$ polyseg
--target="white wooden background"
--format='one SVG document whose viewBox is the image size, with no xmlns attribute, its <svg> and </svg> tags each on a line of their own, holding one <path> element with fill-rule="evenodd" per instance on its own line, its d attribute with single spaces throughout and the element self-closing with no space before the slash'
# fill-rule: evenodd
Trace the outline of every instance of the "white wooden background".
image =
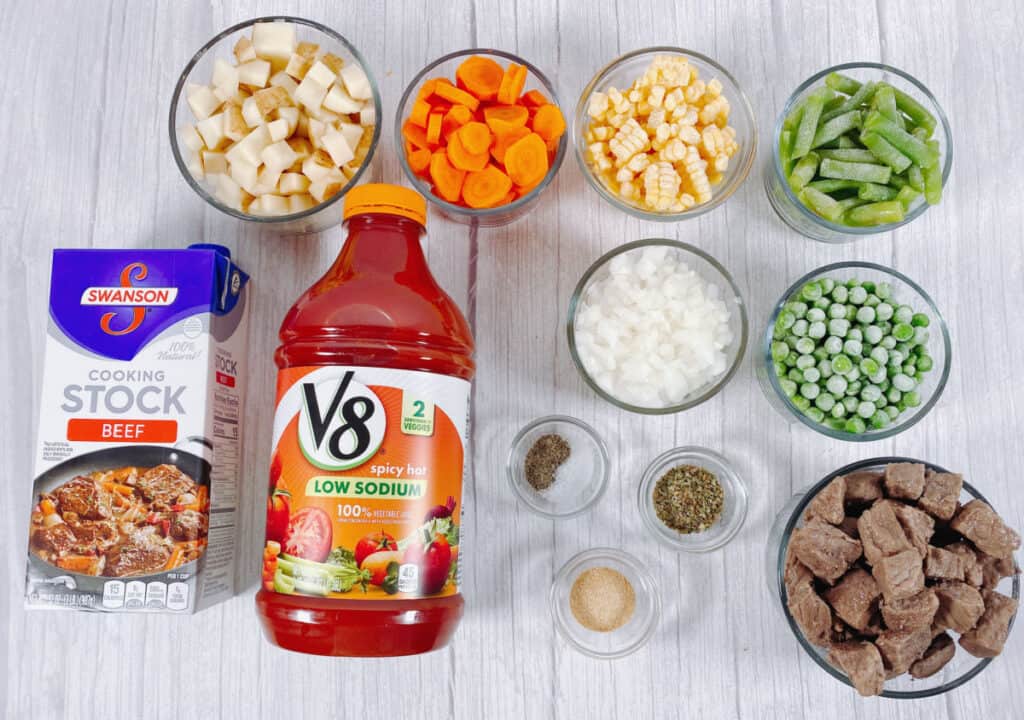
<svg viewBox="0 0 1024 720">
<path fill-rule="evenodd" d="M 10 718 L 426 718 L 950 718 L 1010 720 L 1024 707 L 1024 631 L 1018 628 L 1004 655 L 977 679 L 947 696 L 914 702 L 860 699 L 803 656 L 764 588 L 763 545 L 775 513 L 791 493 L 848 461 L 892 452 L 927 458 L 964 472 L 1018 528 L 1024 526 L 1024 499 L 1020 498 L 1024 287 L 1022 272 L 1024 65 L 1021 6 L 996 0 L 897 2 L 531 0 L 254 2 L 113 2 L 6 0 L 0 4 L 0 272 L 1 473 L 8 495 L 1 516 L 0 705 Z M 706 52 L 732 71 L 751 99 L 760 129 L 761 152 L 753 175 L 725 206 L 702 218 L 671 226 L 638 222 L 611 208 L 587 187 L 572 157 L 535 212 L 515 225 L 470 236 L 467 229 L 430 216 L 429 263 L 474 323 L 478 343 L 473 481 L 466 491 L 467 615 L 450 649 L 417 658 L 365 661 L 316 658 L 282 652 L 261 639 L 252 600 L 259 568 L 277 325 L 292 301 L 329 264 L 343 240 L 340 230 L 295 240 L 252 230 L 205 207 L 180 178 L 168 145 L 166 119 L 172 88 L 186 59 L 220 29 L 249 17 L 286 11 L 335 27 L 363 50 L 382 88 L 385 126 L 371 178 L 402 181 L 393 143 L 392 113 L 405 83 L 427 62 L 449 51 L 474 46 L 504 48 L 532 60 L 552 77 L 568 115 L 591 74 L 621 52 L 659 43 Z M 179 247 L 199 240 L 229 244 L 255 279 L 239 581 L 246 589 L 228 603 L 189 617 L 133 617 L 23 611 L 22 584 L 50 253 L 54 246 Z M 849 258 L 893 264 L 929 289 L 952 328 L 955 362 L 944 398 L 925 421 L 894 440 L 866 445 L 843 444 L 783 423 L 760 394 L 748 355 L 738 375 L 718 398 L 683 415 L 645 418 L 617 411 L 588 392 L 573 368 L 562 329 L 567 300 L 579 276 L 598 255 L 624 241 L 659 235 L 695 243 L 721 260 L 743 287 L 756 337 L 774 300 L 794 278 L 818 265 Z M 950 116 L 955 136 L 953 175 L 941 205 L 901 231 L 834 248 L 798 237 L 774 217 L 760 184 L 774 117 L 795 85 L 824 66 L 851 60 L 879 60 L 909 70 L 933 90 Z M 607 663 L 584 658 L 558 639 L 548 612 L 547 591 L 554 571 L 574 553 L 600 545 L 621 546 L 650 562 L 661 583 L 666 611 L 654 641 L 630 658 Z M 656 546 L 644 532 L 633 501 L 639 474 L 652 457 L 679 444 L 703 444 L 729 455 L 750 484 L 751 504 L 746 528 L 725 550 L 704 556 L 678 555 Z M 608 441 L 614 467 L 610 490 L 593 513 L 554 524 L 515 505 L 503 473 L 508 443 L 523 422 L 556 411 L 591 422 Z"/>
</svg>

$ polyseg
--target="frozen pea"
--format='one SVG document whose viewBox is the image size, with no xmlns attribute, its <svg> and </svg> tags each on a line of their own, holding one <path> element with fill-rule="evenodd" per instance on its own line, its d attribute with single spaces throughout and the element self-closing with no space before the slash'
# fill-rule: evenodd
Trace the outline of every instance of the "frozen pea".
<svg viewBox="0 0 1024 720">
<path fill-rule="evenodd" d="M 863 305 L 867 298 L 868 292 L 863 286 L 858 286 L 850 289 L 849 301 L 855 305 Z"/>
<path fill-rule="evenodd" d="M 859 434 L 866 431 L 866 425 L 863 419 L 859 417 L 852 417 L 846 420 L 844 428 L 849 433 Z"/>
<path fill-rule="evenodd" d="M 795 321 L 795 322 L 790 330 L 793 334 L 799 337 L 806 336 L 809 325 L 806 319 L 802 318 Z M 912 336 L 912 329 L 911 331 L 911 338 Z"/>
<path fill-rule="evenodd" d="M 884 408 L 885 411 L 890 418 L 890 420 L 894 420 L 899 416 L 900 411 L 897 405 L 893 404 L 894 405 L 889 405 Z"/>
<path fill-rule="evenodd" d="M 933 367 L 933 361 L 931 357 L 927 355 L 920 355 L 917 360 L 917 367 L 919 371 L 926 372 L 930 371 Z"/>
<path fill-rule="evenodd" d="M 819 346 L 814 350 L 813 355 L 819 362 L 827 360 L 829 355 L 827 351 L 824 347 Z"/>
<path fill-rule="evenodd" d="M 794 301 L 787 304 L 786 307 L 794 314 L 795 318 L 803 318 L 808 310 L 807 304 L 799 301 Z"/>
<path fill-rule="evenodd" d="M 814 367 L 810 367 L 803 371 L 803 375 L 805 382 L 810 383 L 816 383 L 820 380 L 821 376 L 820 372 Z"/>
<path fill-rule="evenodd" d="M 794 313 L 788 310 L 783 310 L 779 315 L 775 323 L 776 332 L 783 333 L 791 328 L 797 319 Z"/>
<path fill-rule="evenodd" d="M 905 393 L 903 401 L 907 407 L 916 407 L 920 405 L 921 401 L 920 394 L 916 391 L 912 391 Z"/>
<path fill-rule="evenodd" d="M 791 351 L 783 362 L 788 367 L 795 367 L 797 361 L 799 356 L 795 351 Z"/>
<path fill-rule="evenodd" d="M 857 312 L 856 318 L 860 323 L 869 324 L 874 322 L 876 318 L 876 313 L 875 309 L 869 306 L 860 307 Z"/>
<path fill-rule="evenodd" d="M 792 397 L 797 393 L 798 387 L 795 382 L 787 378 L 780 378 L 779 384 L 784 393 L 788 397 Z"/>
<path fill-rule="evenodd" d="M 870 325 L 864 329 L 864 338 L 870 345 L 877 345 L 883 337 L 883 333 L 879 327 L 875 325 Z"/>
<path fill-rule="evenodd" d="M 847 414 L 852 414 L 856 413 L 857 408 L 859 404 L 858 398 L 848 395 L 842 398 L 842 402 L 846 410 Z"/>
<path fill-rule="evenodd" d="M 876 284 L 875 293 L 880 299 L 885 300 L 889 299 L 892 293 L 892 289 L 888 282 L 880 282 Z"/>
<path fill-rule="evenodd" d="M 859 287 L 862 284 L 860 280 L 854 277 L 847 280 L 846 285 L 849 288 Z"/>
<path fill-rule="evenodd" d="M 832 300 L 837 303 L 845 303 L 848 299 L 848 288 L 838 283 L 831 294 Z"/>
<path fill-rule="evenodd" d="M 849 330 L 850 324 L 848 320 L 844 319 L 831 319 L 828 324 L 828 330 L 829 334 L 842 338 L 844 338 Z"/>
<path fill-rule="evenodd" d="M 804 354 L 799 357 L 797 361 L 796 366 L 799 370 L 803 371 L 810 367 L 814 367 L 815 363 L 813 356 Z"/>
<path fill-rule="evenodd" d="M 914 379 L 903 373 L 898 373 L 892 377 L 892 386 L 904 393 L 908 393 L 914 389 L 916 385 Z"/>
<path fill-rule="evenodd" d="M 920 346 L 925 345 L 928 341 L 930 337 L 929 331 L 924 327 L 915 327 L 914 332 L 913 341 L 915 345 Z"/>
<path fill-rule="evenodd" d="M 898 343 L 895 349 L 903 355 L 904 359 L 908 357 L 911 353 L 913 348 L 908 342 L 902 342 Z"/>
<path fill-rule="evenodd" d="M 861 360 L 858 366 L 862 373 L 869 377 L 878 372 L 880 366 L 877 361 L 870 357 Z"/>
<path fill-rule="evenodd" d="M 916 327 L 928 327 L 930 323 L 930 318 L 926 315 L 922 313 L 913 313 L 911 320 L 911 324 Z"/>
<path fill-rule="evenodd" d="M 911 363 L 907 363 L 902 366 L 902 370 L 903 374 L 913 377 L 917 374 L 917 369 L 915 365 Z"/>
<path fill-rule="evenodd" d="M 807 381 L 800 386 L 800 395 L 810 400 L 814 400 L 820 392 L 820 387 L 813 382 Z"/>
<path fill-rule="evenodd" d="M 886 367 L 879 366 L 877 372 L 868 375 L 868 378 L 871 383 L 881 386 L 884 382 L 887 386 L 888 382 L 888 376 Z"/>
<path fill-rule="evenodd" d="M 824 294 L 830 294 L 834 289 L 836 285 L 835 281 L 831 278 L 825 278 L 818 280 Z"/>
<path fill-rule="evenodd" d="M 863 348 L 861 341 L 852 338 L 846 340 L 844 343 L 844 351 L 847 355 L 859 357 L 862 354 Z"/>
<path fill-rule="evenodd" d="M 876 383 L 884 392 L 888 391 L 891 385 L 889 381 L 887 376 Z"/>
<path fill-rule="evenodd" d="M 829 393 L 825 392 L 819 394 L 815 401 L 815 406 L 823 412 L 830 412 L 836 404 L 836 399 Z"/>
<path fill-rule="evenodd" d="M 822 297 L 822 287 L 816 282 L 808 282 L 801 290 L 800 295 L 801 299 L 812 302 Z"/>
<path fill-rule="evenodd" d="M 888 403 L 887 399 L 883 393 L 879 395 L 878 399 L 874 401 L 877 408 L 881 409 L 885 407 Z"/>
<path fill-rule="evenodd" d="M 886 335 L 888 336 L 883 337 L 879 344 L 882 347 L 886 349 L 890 349 L 894 348 L 897 343 L 896 339 L 890 335 Z"/>
<path fill-rule="evenodd" d="M 847 389 L 847 394 L 852 397 L 857 397 L 861 391 L 863 384 L 859 379 L 855 381 L 849 382 Z"/>
<path fill-rule="evenodd" d="M 785 337 L 785 341 L 791 348 L 795 348 L 796 342 L 800 339 L 793 335 L 789 335 Z"/>
<path fill-rule="evenodd" d="M 847 305 L 847 310 L 845 319 L 851 323 L 855 320 L 857 309 L 856 305 Z"/>
<path fill-rule="evenodd" d="M 881 302 L 877 295 L 873 294 L 869 294 L 865 302 L 865 306 L 873 309 L 878 306 Z"/>
<path fill-rule="evenodd" d="M 773 365 L 776 376 L 784 376 L 788 372 L 788 368 L 781 362 L 774 362 Z"/>
<path fill-rule="evenodd" d="M 892 322 L 884 321 L 880 321 L 877 323 L 882 332 L 884 337 L 890 334 L 893 326 Z"/>
<path fill-rule="evenodd" d="M 825 340 L 823 347 L 829 355 L 836 355 L 842 351 L 843 342 L 839 337 L 831 336 Z"/>
<path fill-rule="evenodd" d="M 810 401 L 806 398 L 798 394 L 792 397 L 791 396 L 791 401 L 795 407 L 802 411 L 804 411 L 810 407 Z"/>
<path fill-rule="evenodd" d="M 788 371 L 786 377 L 795 382 L 799 383 L 803 383 L 803 372 L 795 367 Z"/>
<path fill-rule="evenodd" d="M 919 385 L 923 383 L 924 381 L 924 375 L 923 373 L 919 371 L 919 372 L 915 374 L 914 378 L 917 384 Z"/>
<path fill-rule="evenodd" d="M 870 424 L 873 429 L 883 429 L 890 424 L 890 419 L 888 414 L 882 410 L 878 410 L 870 419 Z"/>
<path fill-rule="evenodd" d="M 771 355 L 774 360 L 780 362 L 784 360 L 789 353 L 790 350 L 788 345 L 784 342 L 778 341 L 773 341 L 771 347 Z"/>
<path fill-rule="evenodd" d="M 841 432 L 845 431 L 845 420 L 830 417 L 826 419 L 826 425 L 837 432 Z"/>
<path fill-rule="evenodd" d="M 826 319 L 825 311 L 819 308 L 815 307 L 808 310 L 805 317 L 809 322 L 813 322 L 822 321 Z"/>
<path fill-rule="evenodd" d="M 808 337 L 815 339 L 820 339 L 826 336 L 827 328 L 825 322 L 821 321 L 815 321 L 810 323 L 808 330 Z"/>
<path fill-rule="evenodd" d="M 891 367 L 901 367 L 906 356 L 898 349 L 894 348 L 889 353 L 888 365 Z"/>
<path fill-rule="evenodd" d="M 813 340 L 808 337 L 801 337 L 799 341 L 797 342 L 796 347 L 797 352 L 803 355 L 808 355 L 813 352 L 815 345 Z"/>
<path fill-rule="evenodd" d="M 888 321 L 893 317 L 894 311 L 893 307 L 889 303 L 882 301 L 875 309 L 876 317 L 878 321 Z"/>
<path fill-rule="evenodd" d="M 828 317 L 834 319 L 845 318 L 847 311 L 846 304 L 834 303 L 828 307 Z"/>
<path fill-rule="evenodd" d="M 892 336 L 899 342 L 906 342 L 913 339 L 914 335 L 914 329 L 910 324 L 900 322 L 902 323 L 897 323 L 892 332 Z"/>
<path fill-rule="evenodd" d="M 847 413 L 845 406 L 842 402 L 836 402 L 828 413 L 834 418 L 839 419 L 844 417 Z"/>
<path fill-rule="evenodd" d="M 823 297 L 814 301 L 813 306 L 816 309 L 824 310 L 828 308 L 831 302 L 827 297 Z"/>
<path fill-rule="evenodd" d="M 854 366 L 845 374 L 846 379 L 850 382 L 856 381 L 861 379 L 862 375 L 858 367 Z"/>
<path fill-rule="evenodd" d="M 876 408 L 873 402 L 863 401 L 859 403 L 857 410 L 857 415 L 865 419 L 871 418 L 876 413 Z"/>
<path fill-rule="evenodd" d="M 824 413 L 819 409 L 815 407 L 810 407 L 804 411 L 805 415 L 816 423 L 820 423 L 824 421 Z"/>
<path fill-rule="evenodd" d="M 874 347 L 870 353 L 870 358 L 881 365 L 886 365 L 888 362 L 889 351 L 882 347 Z"/>
<path fill-rule="evenodd" d="M 847 339 L 850 340 L 850 339 L 862 342 L 864 338 L 863 332 L 860 328 L 856 327 L 851 327 L 847 335 Z"/>
<path fill-rule="evenodd" d="M 853 367 L 852 362 L 848 356 L 842 354 L 838 354 L 832 360 L 832 367 L 835 372 L 841 374 L 847 374 Z"/>
<path fill-rule="evenodd" d="M 877 385 L 869 384 L 862 389 L 860 396 L 862 400 L 872 402 L 877 402 L 882 395 L 882 391 Z"/>
<path fill-rule="evenodd" d="M 894 315 L 895 323 L 905 324 L 909 324 L 913 317 L 913 309 L 906 305 L 901 305 L 896 308 Z"/>
<path fill-rule="evenodd" d="M 826 387 L 831 394 L 835 396 L 840 397 L 845 394 L 848 384 L 845 378 L 838 374 L 829 377 L 826 383 Z"/>
<path fill-rule="evenodd" d="M 829 360 L 823 360 L 818 362 L 817 368 L 821 378 L 827 379 L 835 375 Z"/>
<path fill-rule="evenodd" d="M 869 293 L 874 293 L 876 286 L 874 282 L 869 280 L 867 280 L 862 283 L 862 287 Z"/>
</svg>

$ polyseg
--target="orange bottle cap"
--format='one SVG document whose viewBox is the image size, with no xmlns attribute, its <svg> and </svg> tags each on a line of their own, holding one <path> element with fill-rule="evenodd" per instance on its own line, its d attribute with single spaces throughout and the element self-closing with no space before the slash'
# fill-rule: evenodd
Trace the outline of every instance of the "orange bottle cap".
<svg viewBox="0 0 1024 720">
<path fill-rule="evenodd" d="M 344 200 L 344 211 L 343 216 L 346 220 L 355 215 L 371 213 L 380 213 L 396 215 L 412 219 L 425 228 L 427 211 L 425 198 L 417 192 L 409 188 L 397 185 L 380 183 L 370 183 L 356 186 L 348 192 Z"/>
</svg>

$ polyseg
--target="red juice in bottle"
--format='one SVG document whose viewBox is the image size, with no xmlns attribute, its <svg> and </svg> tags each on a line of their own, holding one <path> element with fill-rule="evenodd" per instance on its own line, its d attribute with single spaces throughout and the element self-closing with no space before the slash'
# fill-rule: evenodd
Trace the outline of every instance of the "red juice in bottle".
<svg viewBox="0 0 1024 720">
<path fill-rule="evenodd" d="M 345 198 L 346 241 L 332 268 L 298 299 L 283 321 L 275 360 L 279 367 L 262 583 L 255 602 L 268 640 L 281 647 L 304 653 L 341 656 L 393 656 L 423 653 L 446 645 L 464 610 L 459 588 L 461 494 L 467 438 L 470 381 L 474 372 L 472 334 L 463 314 L 431 275 L 419 243 L 426 224 L 426 202 L 418 193 L 400 186 L 373 184 L 355 187 Z"/>
</svg>

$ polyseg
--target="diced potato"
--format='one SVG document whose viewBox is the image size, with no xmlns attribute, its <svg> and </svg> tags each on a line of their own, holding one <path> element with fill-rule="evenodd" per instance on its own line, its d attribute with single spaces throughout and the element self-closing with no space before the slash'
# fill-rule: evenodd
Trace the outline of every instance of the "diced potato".
<svg viewBox="0 0 1024 720">
<path fill-rule="evenodd" d="M 230 104 L 225 106 L 224 114 L 224 134 L 231 142 L 236 142 L 242 139 L 249 131 L 248 126 L 243 116 L 242 111 L 237 105 Z"/>
<path fill-rule="evenodd" d="M 194 152 L 190 154 L 186 166 L 189 172 L 197 181 L 204 180 L 205 174 L 202 164 L 202 161 L 198 153 Z"/>
<path fill-rule="evenodd" d="M 314 149 L 308 139 L 301 137 L 292 137 L 287 141 L 289 145 L 296 154 L 299 162 L 303 161 L 312 155 Z"/>
<path fill-rule="evenodd" d="M 324 148 L 329 154 L 335 165 L 339 167 L 346 164 L 354 158 L 354 150 L 353 146 L 349 144 L 348 140 L 344 133 L 334 128 L 329 128 L 321 137 L 320 141 Z"/>
<path fill-rule="evenodd" d="M 245 99 L 242 105 L 241 111 L 247 125 L 251 128 L 253 128 L 263 123 L 264 119 L 258 105 L 255 96 Z"/>
<path fill-rule="evenodd" d="M 215 88 L 225 90 L 228 96 L 233 95 L 237 90 L 239 82 L 239 72 L 237 67 L 218 57 L 214 63 L 214 67 L 212 77 L 212 83 Z"/>
<path fill-rule="evenodd" d="M 324 98 L 328 91 L 328 86 L 321 83 L 308 73 L 298 86 L 293 96 L 295 101 L 300 104 L 311 110 L 318 109 L 322 103 Z"/>
<path fill-rule="evenodd" d="M 238 64 L 242 64 L 257 59 L 256 51 L 250 39 L 246 36 L 241 36 L 232 50 Z"/>
<path fill-rule="evenodd" d="M 336 168 L 331 157 L 323 150 L 319 149 L 315 151 L 303 162 L 302 171 L 305 176 L 314 182 L 323 178 L 331 173 Z"/>
<path fill-rule="evenodd" d="M 365 127 L 368 126 L 372 126 L 376 124 L 375 109 L 372 105 L 365 105 L 360 111 L 360 124 Z"/>
<path fill-rule="evenodd" d="M 292 213 L 302 212 L 315 206 L 315 202 L 311 195 L 307 193 L 303 193 L 289 196 L 289 212 Z"/>
<path fill-rule="evenodd" d="M 336 75 L 340 73 L 345 64 L 343 59 L 331 53 L 325 53 L 321 60 L 321 62 L 325 65 Z"/>
<path fill-rule="evenodd" d="M 197 87 L 188 94 L 187 99 L 189 106 L 197 120 L 205 120 L 218 109 L 222 101 L 214 94 L 212 89 L 208 86 L 203 85 Z"/>
<path fill-rule="evenodd" d="M 339 74 L 349 95 L 353 98 L 363 100 L 367 100 L 372 99 L 373 95 L 369 80 L 362 68 L 357 65 L 353 64 L 343 68 Z"/>
<path fill-rule="evenodd" d="M 256 59 L 238 66 L 239 84 L 246 85 L 255 88 L 261 88 L 266 87 L 271 71 L 271 65 L 268 61 L 260 59 Z"/>
<path fill-rule="evenodd" d="M 300 173 L 289 173 L 282 174 L 279 183 L 279 192 L 286 195 L 305 193 L 309 187 L 310 183 L 309 178 Z"/>
<path fill-rule="evenodd" d="M 292 102 L 287 91 L 281 87 L 270 87 L 256 92 L 253 96 L 261 116 L 265 118 L 274 110 L 280 107 L 287 106 Z"/>
<path fill-rule="evenodd" d="M 267 23 L 256 23 L 253 27 L 253 37 L 252 42 L 258 57 L 269 61 L 276 67 L 284 68 L 295 49 L 297 44 L 296 29 L 292 23 L 284 22 L 269 22 Z"/>
<path fill-rule="evenodd" d="M 216 188 L 215 197 L 227 206 L 234 209 L 241 211 L 244 193 L 241 187 L 229 176 L 225 174 L 215 175 L 216 179 Z"/>
<path fill-rule="evenodd" d="M 230 164 L 230 175 L 240 186 L 252 194 L 255 194 L 259 169 L 250 163 L 242 161 L 237 161 Z"/>
<path fill-rule="evenodd" d="M 299 42 L 294 53 L 310 61 L 311 65 L 319 51 L 319 44 L 308 42 Z"/>
<path fill-rule="evenodd" d="M 204 142 L 193 125 L 186 125 L 179 130 L 179 142 L 193 152 L 197 152 L 203 148 Z"/>
<path fill-rule="evenodd" d="M 278 170 L 271 170 L 267 168 L 263 168 L 259 172 L 257 179 L 256 188 L 259 195 L 270 193 L 276 193 L 278 185 L 282 172 Z"/>
<path fill-rule="evenodd" d="M 321 203 L 337 194 L 347 183 L 347 179 L 336 167 L 331 172 L 310 184 L 309 191 L 310 195 L 319 203 Z"/>
<path fill-rule="evenodd" d="M 201 136 L 206 147 L 211 150 L 217 150 L 223 145 L 227 143 L 228 139 L 225 134 L 224 113 L 217 113 L 210 116 L 197 124 L 196 129 L 200 136 Z"/>
<path fill-rule="evenodd" d="M 270 144 L 270 137 L 266 126 L 262 125 L 254 129 L 244 138 L 232 146 L 226 153 L 227 160 L 232 163 L 240 160 L 259 166 L 262 162 L 260 155 L 265 147 Z"/>
<path fill-rule="evenodd" d="M 267 124 L 267 128 L 272 142 L 274 143 L 285 140 L 289 134 L 289 129 L 287 121 L 283 119 L 277 119 Z"/>
<path fill-rule="evenodd" d="M 223 153 L 209 150 L 202 150 L 201 156 L 204 172 L 208 174 L 224 174 L 228 173 L 228 164 Z"/>
<path fill-rule="evenodd" d="M 343 134 L 349 146 L 354 150 L 359 144 L 363 136 L 364 130 L 362 126 L 352 123 L 343 122 L 336 125 L 337 130 Z"/>
<path fill-rule="evenodd" d="M 291 77 L 283 71 L 280 71 L 271 76 L 268 84 L 272 87 L 278 87 L 282 88 L 288 93 L 289 97 L 293 96 L 299 84 Z"/>
<path fill-rule="evenodd" d="M 261 156 L 265 169 L 271 171 L 282 171 L 292 166 L 297 157 L 289 145 L 283 139 L 269 145 L 262 150 Z"/>
<path fill-rule="evenodd" d="M 337 78 L 337 74 L 332 71 L 322 60 L 314 63 L 306 74 L 306 78 L 311 78 L 326 88 L 328 88 Z"/>
<path fill-rule="evenodd" d="M 285 120 L 288 126 L 288 135 L 294 134 L 298 127 L 300 112 L 299 108 L 295 107 L 283 107 L 277 109 L 276 114 L 277 119 Z"/>
<path fill-rule="evenodd" d="M 359 112 L 363 109 L 364 103 L 353 99 L 339 84 L 332 84 L 322 102 L 323 106 L 333 112 L 341 114 L 351 114 Z"/>
</svg>

